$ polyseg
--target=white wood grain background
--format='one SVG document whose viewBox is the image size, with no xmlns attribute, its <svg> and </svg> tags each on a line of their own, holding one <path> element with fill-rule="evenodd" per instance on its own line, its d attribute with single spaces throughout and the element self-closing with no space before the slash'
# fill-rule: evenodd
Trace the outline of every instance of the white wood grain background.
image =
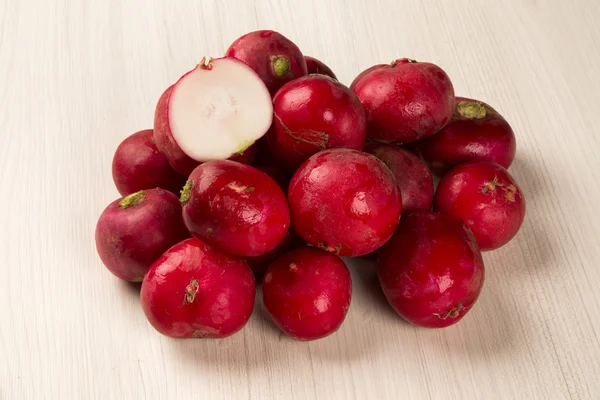
<svg viewBox="0 0 600 400">
<path fill-rule="evenodd" d="M 600 192 L 600 143 L 597 118 L 600 114 L 600 5 L 597 0 L 425 0 L 179 1 L 171 0 L 0 0 L 0 398 L 7 399 L 400 399 L 600 399 L 600 220 L 597 209 Z M 404 56 L 437 63 L 451 75 L 458 94 L 483 99 L 499 109 L 512 124 L 518 136 L 518 156 L 511 170 L 528 197 L 528 214 L 521 232 L 508 246 L 486 256 L 487 280 L 480 302 L 460 324 L 444 330 L 417 329 L 399 320 L 385 303 L 377 286 L 372 265 L 353 261 L 354 295 L 348 318 L 339 333 L 320 341 L 302 344 L 281 336 L 265 317 L 259 302 L 252 320 L 242 332 L 222 341 L 177 341 L 160 336 L 146 322 L 135 290 L 105 272 L 94 250 L 93 232 L 96 220 L 105 205 L 117 197 L 110 175 L 111 156 L 118 143 L 133 131 L 151 126 L 154 106 L 161 91 L 206 55 L 219 56 L 238 35 L 260 28 L 277 29 L 298 43 L 304 53 L 324 59 L 347 85 L 366 66 Z"/>
</svg>

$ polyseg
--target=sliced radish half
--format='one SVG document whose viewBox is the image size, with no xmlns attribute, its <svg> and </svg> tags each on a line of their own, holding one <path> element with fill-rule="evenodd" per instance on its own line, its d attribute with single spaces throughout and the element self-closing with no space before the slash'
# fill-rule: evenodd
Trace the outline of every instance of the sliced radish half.
<svg viewBox="0 0 600 400">
<path fill-rule="evenodd" d="M 249 67 L 241 61 L 231 58 L 202 60 L 196 68 L 186 74 L 164 92 L 156 107 L 154 126 L 154 137 L 157 147 L 163 152 L 174 169 L 187 176 L 199 163 L 207 161 L 225 159 L 243 152 L 267 132 L 271 124 L 273 116 L 272 102 L 268 89 L 258 75 Z"/>
</svg>

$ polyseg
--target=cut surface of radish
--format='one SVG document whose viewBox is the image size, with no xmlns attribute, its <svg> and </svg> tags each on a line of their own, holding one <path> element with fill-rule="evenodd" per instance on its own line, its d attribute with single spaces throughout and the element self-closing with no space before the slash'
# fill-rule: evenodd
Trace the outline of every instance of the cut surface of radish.
<svg viewBox="0 0 600 400">
<path fill-rule="evenodd" d="M 273 109 L 269 91 L 256 73 L 242 62 L 230 58 L 204 60 L 193 70 L 184 75 L 174 86 L 169 101 L 168 109 L 169 127 L 174 140 L 184 154 L 195 160 L 202 162 L 227 158 L 246 149 L 266 133 L 272 122 Z"/>
</svg>

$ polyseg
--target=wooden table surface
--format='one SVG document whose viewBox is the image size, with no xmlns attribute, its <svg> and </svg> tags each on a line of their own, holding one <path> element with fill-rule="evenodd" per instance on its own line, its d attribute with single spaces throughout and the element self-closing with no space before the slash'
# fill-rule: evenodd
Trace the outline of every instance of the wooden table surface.
<svg viewBox="0 0 600 400">
<path fill-rule="evenodd" d="M 0 279 L 0 399 L 256 399 L 600 399 L 600 220 L 596 208 L 600 191 L 600 138 L 596 119 L 600 112 L 600 4 L 594 0 L 467 0 L 445 1 L 396 0 L 210 1 L 124 0 L 0 0 Z M 404 56 L 437 63 L 450 74 L 458 94 L 488 101 L 510 121 L 518 137 L 518 153 L 511 170 L 528 198 L 527 218 L 518 236 L 501 250 L 484 254 L 488 275 L 480 301 L 463 322 L 443 330 L 420 329 L 403 322 L 386 304 L 377 285 L 372 264 L 349 261 L 354 279 L 353 303 L 343 327 L 334 335 L 308 344 L 284 338 L 266 318 L 260 300 L 246 329 L 225 340 L 173 340 L 155 333 L 143 315 L 136 291 L 104 270 L 95 251 L 93 233 L 99 212 L 118 196 L 111 179 L 110 165 L 114 149 L 126 135 L 152 125 L 154 106 L 161 91 L 206 55 L 219 56 L 238 35 L 261 28 L 279 30 L 298 44 L 305 54 L 324 59 L 347 85 L 365 67 Z"/>
</svg>

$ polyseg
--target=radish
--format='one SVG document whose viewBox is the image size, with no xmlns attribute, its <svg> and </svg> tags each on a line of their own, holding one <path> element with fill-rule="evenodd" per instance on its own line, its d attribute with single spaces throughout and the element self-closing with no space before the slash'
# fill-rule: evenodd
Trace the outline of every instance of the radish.
<svg viewBox="0 0 600 400">
<path fill-rule="evenodd" d="M 432 176 L 424 162 L 416 156 L 408 151 L 396 146 L 372 143 L 368 143 L 365 147 L 366 152 L 374 155 L 386 164 L 395 176 L 402 199 L 402 212 L 408 212 L 431 209 L 434 193 L 434 188 Z"/>
<path fill-rule="evenodd" d="M 382 67 L 386 67 L 388 65 L 386 64 L 377 64 L 368 68 L 360 73 L 352 82 L 349 86 L 350 90 L 354 91 L 356 86 L 361 79 L 372 71 L 378 69 Z"/>
<path fill-rule="evenodd" d="M 458 220 L 444 214 L 422 211 L 403 215 L 396 232 L 387 244 L 379 251 L 378 268 L 378 276 L 387 300 L 398 314 L 409 322 L 419 326 L 436 328 L 449 326 L 461 320 L 472 307 L 478 298 L 484 282 L 484 265 L 480 251 L 470 230 Z"/>
<path fill-rule="evenodd" d="M 272 152 L 282 164 L 293 170 L 313 154 L 328 148 L 347 148 L 361 150 L 364 145 L 366 137 L 366 117 L 364 109 L 358 98 L 346 87 L 332 78 L 322 75 L 310 75 L 288 83 L 279 90 L 273 99 L 274 109 L 274 118 L 273 127 L 267 133 L 268 143 Z"/>
<path fill-rule="evenodd" d="M 513 178 L 505 168 L 498 164 L 486 161 L 471 161 L 452 168 L 441 180 L 437 189 L 434 201 L 434 209 L 461 219 L 472 230 L 481 250 L 493 250 L 506 244 L 517 234 L 524 220 L 526 207 L 525 200 L 521 190 Z"/>
<path fill-rule="evenodd" d="M 249 267 L 244 261 L 237 257 L 217 251 L 201 241 L 193 238 L 181 242 L 172 247 L 151 266 L 142 284 L 141 293 L 142 308 L 148 320 L 155 329 L 164 335 L 176 338 L 223 338 L 240 330 L 248 321 L 252 313 L 255 299 L 255 280 Z"/>
<path fill-rule="evenodd" d="M 124 196 L 145 189 L 160 187 L 178 195 L 185 183 L 186 178 L 174 171 L 163 154 L 157 148 L 154 142 L 152 129 L 147 129 L 135 133 L 123 140 L 115 152 L 112 163 L 112 174 L 115 185 L 120 194 Z"/>
<path fill-rule="evenodd" d="M 349 149 L 329 149 L 313 155 L 294 174 L 288 190 L 293 229 L 306 241 L 319 248 L 344 256 L 361 256 L 374 251 L 383 245 L 392 235 L 399 221 L 401 210 L 401 197 L 393 174 L 382 161 L 369 154 Z"/>
<path fill-rule="evenodd" d="M 343 322 L 350 306 L 352 290 L 351 276 L 343 261 L 335 255 L 310 247 L 305 247 L 294 250 L 279 257 L 268 269 L 263 279 L 262 289 L 264 305 L 274 322 L 283 332 L 297 340 L 313 340 L 325 337 L 337 331 Z"/>
<path fill-rule="evenodd" d="M 137 282 L 142 281 L 144 275 L 152 263 L 165 251 L 173 245 L 189 236 L 181 216 L 181 208 L 177 196 L 170 192 L 158 188 L 136 192 L 113 202 L 103 211 L 96 225 L 95 236 L 97 251 L 106 268 L 119 278 L 128 281 Z"/>
<path fill-rule="evenodd" d="M 297 46 L 291 41 L 280 33 L 270 30 L 259 30 L 244 35 L 234 41 L 226 52 L 226 57 L 233 57 L 244 62 L 254 70 L 267 86 L 271 94 L 275 94 L 278 89 L 286 83 L 294 79 L 307 75 L 307 66 L 305 58 Z"/>
<path fill-rule="evenodd" d="M 319 60 L 313 57 L 305 56 L 305 60 L 307 65 L 307 70 L 308 74 L 320 74 L 325 75 L 337 80 L 337 78 L 333 71 L 326 64 Z"/>
<path fill-rule="evenodd" d="M 303 245 L 305 243 L 290 229 L 276 247 L 264 254 L 258 256 L 248 257 L 244 257 L 244 259 L 248 264 L 256 277 L 261 278 L 264 274 L 266 270 L 273 261 L 283 254 L 295 248 Z"/>
<path fill-rule="evenodd" d="M 287 202 L 284 193 L 277 183 L 266 174 L 250 166 L 227 160 L 204 162 L 192 172 L 181 195 L 184 221 L 193 236 L 203 240 L 221 251 L 240 256 L 257 256 L 272 250 L 284 237 L 290 226 L 290 216 Z"/>
<path fill-rule="evenodd" d="M 512 164 L 516 151 L 516 140 L 512 129 L 508 123 L 499 113 L 486 103 L 472 99 L 457 97 L 455 113 L 450 123 L 439 132 L 432 136 L 415 143 L 418 151 L 422 158 L 427 162 L 434 173 L 440 175 L 453 166 L 465 161 L 476 160 L 483 160 L 495 162 L 507 168 Z"/>
<path fill-rule="evenodd" d="M 454 111 L 455 105 L 454 91 L 452 83 L 446 73 L 439 66 L 425 62 L 418 62 L 408 59 L 399 59 L 384 67 L 376 68 L 367 73 L 356 83 L 354 90 L 366 109 L 368 121 L 368 136 L 377 141 L 384 142 L 407 143 L 430 136 L 437 132 L 448 123 Z"/>
<path fill-rule="evenodd" d="M 156 106 L 154 125 L 154 138 L 157 146 L 177 172 L 186 176 L 201 162 L 213 160 L 226 159 L 245 151 L 257 140 L 265 134 L 272 122 L 272 105 L 270 95 L 266 87 L 254 71 L 243 63 L 232 58 L 202 60 L 198 66 L 186 74 L 164 92 Z"/>
</svg>

